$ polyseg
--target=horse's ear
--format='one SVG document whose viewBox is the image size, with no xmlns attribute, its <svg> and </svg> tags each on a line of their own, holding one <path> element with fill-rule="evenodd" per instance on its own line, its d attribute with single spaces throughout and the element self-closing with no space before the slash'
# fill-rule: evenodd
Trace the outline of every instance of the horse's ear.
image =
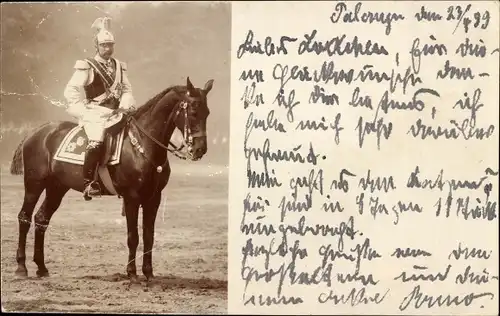
<svg viewBox="0 0 500 316">
<path fill-rule="evenodd" d="M 189 78 L 189 75 L 187 78 L 187 87 L 188 91 L 193 92 L 194 92 L 195 89 Z"/>
<path fill-rule="evenodd" d="M 207 94 L 211 91 L 213 84 L 214 81 L 215 80 L 211 79 L 207 81 L 205 85 L 204 90 L 205 94 Z"/>
</svg>

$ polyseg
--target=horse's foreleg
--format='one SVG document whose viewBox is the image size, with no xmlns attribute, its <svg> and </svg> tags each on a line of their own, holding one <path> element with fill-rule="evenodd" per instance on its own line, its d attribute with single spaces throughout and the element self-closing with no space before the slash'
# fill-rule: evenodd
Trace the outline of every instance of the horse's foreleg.
<svg viewBox="0 0 500 316">
<path fill-rule="evenodd" d="M 69 189 L 66 187 L 59 186 L 52 182 L 46 189 L 46 196 L 42 205 L 35 216 L 35 240 L 33 261 L 37 264 L 38 268 L 37 273 L 38 277 L 44 277 L 49 275 L 48 271 L 45 265 L 44 256 L 44 239 L 46 230 L 53 215 L 59 207 L 64 196 Z"/>
<path fill-rule="evenodd" d="M 137 282 L 136 261 L 136 253 L 139 241 L 138 230 L 138 213 L 140 204 L 137 200 L 130 198 L 125 197 L 123 202 L 125 210 L 127 223 L 127 241 L 129 252 L 128 261 L 126 269 L 128 277 L 130 278 L 131 282 Z"/>
<path fill-rule="evenodd" d="M 158 209 L 161 201 L 161 193 L 157 193 L 154 197 L 142 205 L 143 207 L 143 243 L 144 247 L 143 252 L 143 261 L 142 270 L 148 282 L 152 280 L 153 276 L 152 257 L 152 252 L 154 241 L 155 222 L 157 214 Z"/>
<path fill-rule="evenodd" d="M 28 274 L 25 263 L 26 257 L 26 242 L 27 234 L 29 231 L 32 219 L 34 209 L 44 188 L 42 181 L 27 180 L 25 183 L 25 193 L 22 207 L 18 215 L 19 231 L 18 246 L 16 258 L 18 265 L 15 275 L 26 277 Z"/>
</svg>

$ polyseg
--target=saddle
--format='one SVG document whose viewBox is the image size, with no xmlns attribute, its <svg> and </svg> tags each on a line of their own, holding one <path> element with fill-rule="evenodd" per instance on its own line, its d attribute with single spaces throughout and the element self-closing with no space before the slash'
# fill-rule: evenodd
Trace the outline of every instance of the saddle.
<svg viewBox="0 0 500 316">
<path fill-rule="evenodd" d="M 113 153 L 113 149 L 117 149 L 121 151 L 121 147 L 118 143 L 120 140 L 120 133 L 124 132 L 124 129 L 127 124 L 128 120 L 127 115 L 123 114 L 118 122 L 111 126 L 106 128 L 104 134 L 105 132 L 103 153 L 100 159 L 99 165 L 104 165 L 108 163 L 110 158 Z"/>
</svg>

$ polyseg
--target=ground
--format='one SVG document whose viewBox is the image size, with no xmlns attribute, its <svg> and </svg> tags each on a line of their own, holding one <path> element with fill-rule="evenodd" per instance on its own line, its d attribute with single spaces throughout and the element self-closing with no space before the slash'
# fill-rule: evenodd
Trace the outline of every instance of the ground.
<svg viewBox="0 0 500 316">
<path fill-rule="evenodd" d="M 28 235 L 27 250 L 27 265 L 30 275 L 26 280 L 15 277 L 16 262 L 15 258 L 18 234 L 17 217 L 23 198 L 22 176 L 14 176 L 2 171 L 1 186 L 1 244 L 2 304 L 3 310 L 12 311 L 102 312 L 159 313 L 227 313 L 227 170 L 223 167 L 217 169 L 198 166 L 187 171 L 187 165 L 173 171 L 170 183 L 165 190 L 157 217 L 153 260 L 156 282 L 148 291 L 141 286 L 129 288 L 125 272 L 128 254 L 125 216 L 121 216 L 121 200 L 116 197 L 103 197 L 86 203 L 79 192 L 71 191 L 67 194 L 61 206 L 52 219 L 45 240 L 45 257 L 50 276 L 46 278 L 38 278 L 33 260 L 33 225 Z M 140 212 L 139 229 L 140 242 L 138 250 L 137 270 L 142 279 L 142 221 Z M 43 199 L 42 195 L 37 208 Z"/>
</svg>

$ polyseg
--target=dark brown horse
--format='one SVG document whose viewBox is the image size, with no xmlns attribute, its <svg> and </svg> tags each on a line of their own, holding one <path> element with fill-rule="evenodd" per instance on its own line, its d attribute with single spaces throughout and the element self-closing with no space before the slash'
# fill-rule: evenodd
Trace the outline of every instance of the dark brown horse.
<svg viewBox="0 0 500 316">
<path fill-rule="evenodd" d="M 200 160 L 207 151 L 206 132 L 206 121 L 209 114 L 207 103 L 207 95 L 212 88 L 213 80 L 209 80 L 203 89 L 195 88 L 187 77 L 187 86 L 174 86 L 166 89 L 137 109 L 123 114 L 124 119 L 115 128 L 114 134 L 123 128 L 126 130 L 119 164 L 108 166 L 110 176 L 117 193 L 122 197 L 127 223 L 129 256 L 126 271 L 131 281 L 137 282 L 136 261 L 136 251 L 139 243 L 138 230 L 138 212 L 141 205 L 143 210 L 143 237 L 144 249 L 142 270 L 147 280 L 151 281 L 153 277 L 152 256 L 155 222 L 163 188 L 167 185 L 171 172 L 167 155 L 167 145 L 176 126 L 183 131 L 187 141 L 189 160 Z M 16 275 L 27 276 L 26 259 L 26 240 L 35 206 L 44 189 L 46 193 L 45 199 L 35 216 L 35 236 L 33 261 L 38 265 L 37 275 L 41 277 L 49 275 L 44 258 L 44 235 L 51 218 L 58 208 L 65 194 L 71 189 L 82 192 L 83 188 L 83 171 L 81 165 L 53 160 L 54 153 L 67 133 L 78 124 L 71 122 L 61 122 L 45 124 L 23 141 L 15 152 L 11 166 L 11 174 L 24 174 L 24 200 L 18 216 L 19 226 L 18 248 L 16 257 L 18 265 Z M 129 130 L 133 136 L 129 137 Z"/>
</svg>

